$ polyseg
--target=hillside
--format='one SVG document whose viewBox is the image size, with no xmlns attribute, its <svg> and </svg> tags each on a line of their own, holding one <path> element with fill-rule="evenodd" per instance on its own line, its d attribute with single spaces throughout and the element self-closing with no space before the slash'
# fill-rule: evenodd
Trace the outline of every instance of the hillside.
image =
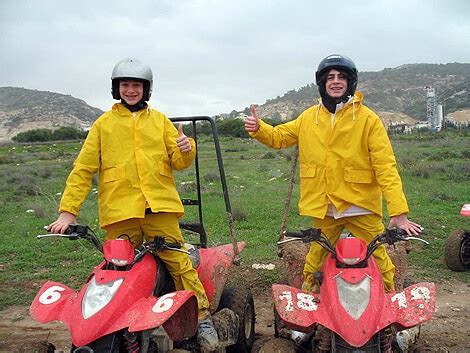
<svg viewBox="0 0 470 353">
<path fill-rule="evenodd" d="M 431 86 L 435 88 L 438 104 L 444 105 L 445 114 L 453 117 L 456 122 L 470 122 L 470 64 L 449 63 L 447 64 L 414 64 L 404 65 L 394 68 L 387 68 L 377 72 L 360 72 L 358 88 L 365 96 L 365 103 L 379 114 L 386 124 L 390 122 L 402 122 L 412 124 L 417 121 L 426 119 L 426 95 L 425 86 Z M 64 94 L 13 87 L 0 87 L 0 142 L 8 140 L 20 132 L 40 128 L 54 129 L 63 126 L 68 126 L 83 129 L 88 127 L 103 112 L 99 109 L 89 106 L 82 100 Z M 289 91 L 283 95 L 266 101 L 258 107 L 258 114 L 262 117 L 276 118 L 285 120 L 296 116 L 305 109 L 314 104 L 319 97 L 317 88 L 313 83 L 303 87 Z M 240 114 L 249 112 L 248 107 L 239 112 L 234 110 L 229 114 L 222 114 L 222 116 L 235 117 Z"/>
<path fill-rule="evenodd" d="M 89 106 L 84 101 L 71 96 L 57 93 L 13 87 L 0 87 L 0 141 L 7 140 L 21 132 L 26 131 L 31 129 L 44 128 L 52 129 L 64 126 L 73 127 L 79 129 L 84 129 L 90 126 L 97 117 L 103 113 L 100 109 Z"/>
<path fill-rule="evenodd" d="M 452 113 L 456 111 L 470 109 L 470 64 L 449 63 L 447 64 L 414 64 L 404 65 L 394 68 L 389 68 L 376 72 L 360 72 L 358 88 L 365 96 L 365 104 L 377 111 L 404 114 L 416 120 L 426 120 L 426 97 L 425 86 L 431 86 L 435 88 L 438 104 L 444 105 L 446 113 Z M 313 104 L 319 97 L 317 88 L 313 83 L 295 90 L 288 91 L 283 96 L 268 100 L 258 108 L 261 116 L 279 117 L 283 119 L 290 118 Z"/>
</svg>

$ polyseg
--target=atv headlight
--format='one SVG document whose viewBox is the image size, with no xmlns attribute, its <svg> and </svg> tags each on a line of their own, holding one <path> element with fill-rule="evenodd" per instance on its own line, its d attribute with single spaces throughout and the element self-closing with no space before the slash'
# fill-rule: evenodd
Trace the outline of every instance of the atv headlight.
<svg viewBox="0 0 470 353">
<path fill-rule="evenodd" d="M 360 282 L 353 284 L 347 282 L 338 276 L 336 278 L 336 282 L 338 293 L 340 303 L 350 316 L 355 320 L 359 319 L 366 309 L 369 303 L 370 299 L 370 278 L 366 276 Z"/>
<path fill-rule="evenodd" d="M 88 287 L 82 301 L 82 314 L 84 319 L 87 319 L 95 314 L 107 305 L 111 300 L 119 288 L 123 281 L 123 279 L 120 279 L 103 284 L 97 284 L 94 276 L 88 285 Z"/>
</svg>

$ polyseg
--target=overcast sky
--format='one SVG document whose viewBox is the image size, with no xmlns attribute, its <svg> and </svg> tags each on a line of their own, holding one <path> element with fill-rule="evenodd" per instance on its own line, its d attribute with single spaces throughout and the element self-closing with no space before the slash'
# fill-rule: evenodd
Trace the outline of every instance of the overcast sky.
<svg viewBox="0 0 470 353">
<path fill-rule="evenodd" d="M 110 93 L 110 75 L 115 63 L 125 57 L 135 57 L 150 65 L 154 74 L 154 91 L 150 102 L 152 106 L 170 116 L 213 115 L 242 109 L 252 103 L 262 104 L 267 100 L 313 82 L 315 70 L 320 60 L 328 54 L 339 53 L 352 57 L 360 71 L 375 71 L 410 63 L 429 63 L 470 62 L 470 0 L 373 0 L 367 1 L 265 0 L 136 0 L 132 1 L 84 0 L 0 0 L 0 86 L 13 86 L 69 94 L 103 110 L 108 110 L 114 102 Z"/>
</svg>

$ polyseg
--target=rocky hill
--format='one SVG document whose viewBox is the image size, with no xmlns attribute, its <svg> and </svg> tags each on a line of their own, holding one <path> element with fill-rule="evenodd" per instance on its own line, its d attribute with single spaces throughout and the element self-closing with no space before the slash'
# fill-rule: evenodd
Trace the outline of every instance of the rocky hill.
<svg viewBox="0 0 470 353">
<path fill-rule="evenodd" d="M 414 64 L 404 65 L 394 68 L 389 68 L 376 72 L 360 72 L 358 89 L 364 93 L 366 105 L 379 112 L 398 113 L 415 120 L 426 120 L 426 95 L 425 86 L 433 86 L 437 97 L 437 103 L 444 105 L 445 113 L 451 113 L 470 108 L 470 64 L 454 63 L 448 64 Z M 269 100 L 259 106 L 259 114 L 263 116 L 276 117 L 283 119 L 287 119 L 297 115 L 315 102 L 319 97 L 317 88 L 313 83 L 296 90 L 292 90 L 274 99 Z"/>
<path fill-rule="evenodd" d="M 459 123 L 470 121 L 470 64 L 456 63 L 446 64 L 412 64 L 386 69 L 376 72 L 360 72 L 358 88 L 365 94 L 365 104 L 375 110 L 387 125 L 391 122 L 413 123 L 420 120 L 426 120 L 426 86 L 434 87 L 438 104 L 444 105 L 444 112 Z M 8 140 L 20 132 L 40 128 L 54 129 L 63 126 L 67 126 L 82 129 L 89 127 L 96 118 L 102 114 L 101 110 L 88 105 L 82 100 L 64 94 L 13 87 L 0 87 L 0 142 Z M 318 95 L 317 87 L 313 84 L 289 91 L 283 95 L 267 101 L 259 106 L 258 112 L 261 117 L 279 118 L 283 120 L 298 116 L 298 114 L 316 102 Z M 221 115 L 232 117 L 249 112 L 248 107 L 241 111 Z"/>
<path fill-rule="evenodd" d="M 66 95 L 51 92 L 34 90 L 14 87 L 0 87 L 0 141 L 7 140 L 21 132 L 33 129 L 42 128 L 54 129 L 64 126 L 80 129 L 87 129 L 97 117 L 103 113 L 100 109 L 89 106 L 82 100 Z"/>
</svg>

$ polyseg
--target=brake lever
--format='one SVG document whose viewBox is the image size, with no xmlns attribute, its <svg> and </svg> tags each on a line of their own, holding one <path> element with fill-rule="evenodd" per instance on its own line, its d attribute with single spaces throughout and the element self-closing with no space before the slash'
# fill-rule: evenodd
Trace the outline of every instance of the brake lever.
<svg viewBox="0 0 470 353">
<path fill-rule="evenodd" d="M 282 244 L 294 241 L 302 241 L 302 239 L 300 238 L 288 238 L 277 242 L 277 245 L 282 245 Z"/>
<path fill-rule="evenodd" d="M 49 237 L 62 237 L 70 239 L 76 239 L 78 238 L 78 234 L 68 234 L 54 233 L 50 233 L 48 234 L 38 235 L 36 236 L 38 240 L 39 239 Z"/>
<path fill-rule="evenodd" d="M 401 239 L 406 240 L 418 240 L 426 244 L 427 245 L 429 245 L 429 242 L 421 238 L 417 237 L 404 237 Z"/>
</svg>

